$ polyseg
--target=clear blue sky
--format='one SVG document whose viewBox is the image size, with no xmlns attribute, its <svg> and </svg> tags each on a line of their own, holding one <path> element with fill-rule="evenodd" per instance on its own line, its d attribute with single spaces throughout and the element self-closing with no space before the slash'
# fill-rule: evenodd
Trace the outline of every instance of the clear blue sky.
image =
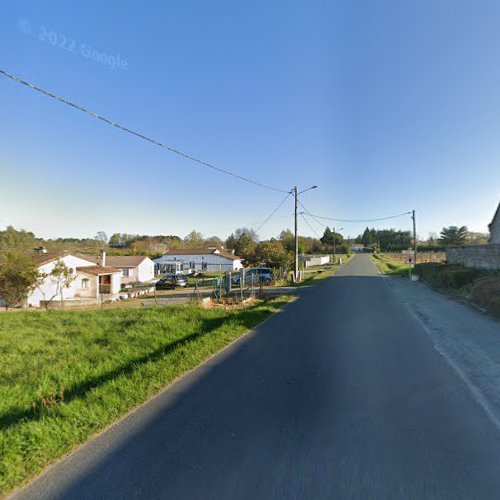
<svg viewBox="0 0 500 500">
<path fill-rule="evenodd" d="M 472 230 L 485 231 L 500 198 L 500 4 L 497 0 L 352 1 L 197 1 L 47 2 L 18 0 L 3 2 L 0 20 L 0 67 L 137 130 L 232 171 L 281 188 L 321 186 L 301 197 L 310 212 L 337 218 L 380 217 L 416 209 L 421 237 L 448 224 L 467 225 Z M 42 237 L 94 236 L 96 231 L 185 235 L 192 229 L 225 237 L 235 228 L 266 219 L 283 196 L 224 176 L 119 131 L 0 76 L 0 228 L 8 224 L 31 230 Z M 288 216 L 270 222 L 259 232 L 263 239 L 278 234 L 283 227 L 292 227 L 292 198 L 276 214 Z M 114 69 L 86 57 L 89 47 L 128 62 L 126 69 Z M 409 218 L 369 226 L 411 228 Z M 343 224 L 345 236 L 359 234 L 366 224 Z M 73 45 L 74 53 L 39 39 L 40 35 L 68 48 Z M 301 234 L 314 235 L 309 227 L 301 222 Z"/>
</svg>

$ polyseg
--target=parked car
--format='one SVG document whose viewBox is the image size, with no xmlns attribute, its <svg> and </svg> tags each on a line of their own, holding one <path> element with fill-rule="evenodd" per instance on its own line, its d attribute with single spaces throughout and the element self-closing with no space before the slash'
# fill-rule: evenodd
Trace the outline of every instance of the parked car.
<svg viewBox="0 0 500 500">
<path fill-rule="evenodd" d="M 177 287 L 186 287 L 188 284 L 188 278 L 184 275 L 168 274 L 163 276 L 156 282 L 155 286 L 156 290 L 174 289 Z"/>
<path fill-rule="evenodd" d="M 261 283 L 268 285 L 272 282 L 272 274 L 270 268 L 254 268 L 245 272 L 245 281 L 246 285 L 251 284 L 253 275 L 253 282 L 256 286 Z M 240 284 L 241 274 L 238 274 L 232 278 L 233 284 L 238 285 Z"/>
</svg>

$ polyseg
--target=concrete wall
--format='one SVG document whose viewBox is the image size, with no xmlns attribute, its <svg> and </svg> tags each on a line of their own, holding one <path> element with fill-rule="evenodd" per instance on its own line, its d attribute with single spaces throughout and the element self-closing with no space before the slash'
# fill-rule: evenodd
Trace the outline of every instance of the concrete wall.
<svg viewBox="0 0 500 500">
<path fill-rule="evenodd" d="M 318 266 L 327 264 L 331 261 L 329 256 L 311 256 L 307 255 L 303 257 L 303 260 L 305 267 Z"/>
<path fill-rule="evenodd" d="M 500 270 L 500 244 L 488 244 L 486 245 L 476 245 L 457 247 L 451 247 L 446 249 L 446 257 L 448 262 L 452 264 L 460 264 L 472 268 L 492 270 Z"/>
</svg>

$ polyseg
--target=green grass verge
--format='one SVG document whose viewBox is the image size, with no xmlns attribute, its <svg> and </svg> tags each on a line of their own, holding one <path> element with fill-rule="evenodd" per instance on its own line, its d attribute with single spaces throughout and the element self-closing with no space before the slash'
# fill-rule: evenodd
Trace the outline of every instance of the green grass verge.
<svg viewBox="0 0 500 500">
<path fill-rule="evenodd" d="M 246 308 L 227 310 L 220 308 L 204 309 L 197 306 L 174 306 L 133 309 L 120 308 L 107 310 L 14 312 L 0 314 L 0 496 L 25 482 L 49 463 L 60 457 L 158 392 L 180 375 L 193 368 L 253 327 L 290 301 L 291 297 L 280 297 Z"/>
<path fill-rule="evenodd" d="M 384 274 L 395 276 L 400 276 L 409 277 L 409 266 L 406 264 L 402 264 L 398 261 L 393 260 L 383 254 L 370 254 L 370 258 L 380 272 Z"/>
</svg>

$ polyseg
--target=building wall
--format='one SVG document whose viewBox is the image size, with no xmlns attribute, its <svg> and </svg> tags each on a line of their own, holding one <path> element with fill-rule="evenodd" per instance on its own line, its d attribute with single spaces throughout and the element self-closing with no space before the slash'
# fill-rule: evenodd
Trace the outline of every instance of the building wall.
<svg viewBox="0 0 500 500">
<path fill-rule="evenodd" d="M 121 281 L 123 284 L 134 283 L 138 282 L 139 280 L 138 275 L 139 275 L 137 267 L 126 268 L 124 267 L 117 267 L 121 269 L 122 269 Z M 126 270 L 128 271 L 128 276 L 126 276 L 122 273 Z"/>
<path fill-rule="evenodd" d="M 111 294 L 117 294 L 120 292 L 122 283 L 121 274 L 122 273 L 113 273 L 111 276 L 111 284 L 110 291 L 111 289 Z"/>
<path fill-rule="evenodd" d="M 500 209 L 495 218 L 492 222 L 490 226 L 491 243 L 500 245 Z"/>
<path fill-rule="evenodd" d="M 79 289 L 75 297 L 82 298 L 96 298 L 99 296 L 98 287 L 98 277 L 94 275 L 87 274 L 79 272 L 77 276 L 77 280 L 79 281 Z M 82 279 L 88 279 L 88 288 L 82 288 Z"/>
<path fill-rule="evenodd" d="M 117 265 L 112 266 L 122 270 L 122 275 L 121 280 L 122 284 L 127 284 L 132 283 L 153 281 L 154 275 L 155 264 L 150 258 L 146 258 L 136 267 L 125 267 Z M 124 276 L 123 273 L 124 270 L 128 270 L 128 276 Z"/>
<path fill-rule="evenodd" d="M 50 300 L 56 291 L 56 284 L 49 278 L 47 278 L 29 294 L 27 300 L 28 305 L 39 307 L 41 302 L 39 301 Z M 71 269 L 76 273 L 76 267 L 90 266 L 95 265 L 93 262 L 77 257 L 69 255 L 43 265 L 38 268 L 39 272 L 42 273 L 49 274 L 54 268 L 58 261 L 62 261 Z M 68 288 L 64 287 L 62 293 L 63 300 L 71 299 L 75 297 L 81 289 L 81 280 L 77 275 L 76 279 L 72 281 Z M 61 300 L 61 296 L 59 295 L 52 300 L 56 301 Z"/>
<path fill-rule="evenodd" d="M 243 267 L 240 259 L 230 259 L 217 254 L 191 255 L 184 255 L 166 254 L 154 260 L 155 263 L 160 264 L 169 262 L 180 261 L 183 263 L 186 271 L 190 267 L 198 271 L 204 270 L 209 271 L 229 271 L 241 269 Z M 204 267 L 204 263 L 206 263 L 206 270 Z M 193 266 L 189 265 L 193 262 Z"/>
<path fill-rule="evenodd" d="M 149 258 L 145 258 L 140 264 L 137 269 L 138 273 L 137 278 L 139 282 L 146 282 L 150 281 L 154 279 L 154 262 Z"/>
<path fill-rule="evenodd" d="M 494 270 L 500 270 L 500 244 L 489 244 L 485 245 L 475 245 L 459 247 L 451 247 L 446 249 L 446 254 L 447 262 L 453 264 L 459 264 L 467 267 L 479 269 Z"/>
</svg>

